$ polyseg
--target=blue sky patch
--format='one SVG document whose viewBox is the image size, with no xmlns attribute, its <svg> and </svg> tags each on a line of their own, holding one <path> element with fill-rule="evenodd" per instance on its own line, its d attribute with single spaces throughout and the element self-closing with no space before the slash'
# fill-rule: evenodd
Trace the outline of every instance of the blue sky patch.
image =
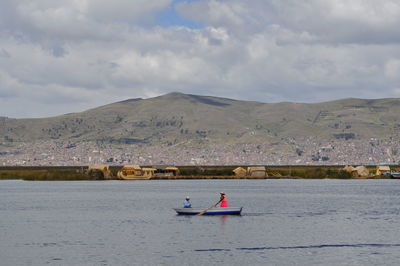
<svg viewBox="0 0 400 266">
<path fill-rule="evenodd" d="M 156 17 L 156 24 L 162 27 L 181 26 L 193 29 L 198 29 L 203 27 L 204 26 L 200 23 L 190 20 L 186 19 L 179 15 L 179 14 L 176 9 L 176 4 L 180 3 L 181 2 L 194 2 L 198 0 L 174 0 L 170 5 L 170 6 L 159 13 Z"/>
</svg>

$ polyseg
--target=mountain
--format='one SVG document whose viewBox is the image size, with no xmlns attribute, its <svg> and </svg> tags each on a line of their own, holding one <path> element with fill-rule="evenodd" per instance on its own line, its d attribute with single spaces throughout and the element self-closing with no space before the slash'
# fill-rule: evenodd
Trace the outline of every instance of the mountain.
<svg viewBox="0 0 400 266">
<path fill-rule="evenodd" d="M 295 103 L 291 102 L 273 103 L 265 103 L 249 101 L 242 101 L 216 97 L 202 96 L 178 93 L 171 93 L 162 96 L 146 99 L 133 99 L 114 103 L 78 113 L 72 113 L 54 117 L 33 119 L 15 119 L 0 117 L 0 139 L 3 143 L 18 142 L 28 142 L 42 140 L 66 140 L 74 142 L 89 141 L 98 141 L 117 144 L 134 143 L 144 143 L 158 145 L 181 143 L 189 145 L 196 145 L 204 142 L 225 144 L 244 143 L 267 143 L 278 142 L 286 138 L 313 136 L 329 139 L 357 139 L 366 140 L 370 138 L 386 139 L 398 135 L 400 128 L 400 99 L 378 99 L 374 100 L 356 99 L 347 99 L 318 103 Z"/>
</svg>

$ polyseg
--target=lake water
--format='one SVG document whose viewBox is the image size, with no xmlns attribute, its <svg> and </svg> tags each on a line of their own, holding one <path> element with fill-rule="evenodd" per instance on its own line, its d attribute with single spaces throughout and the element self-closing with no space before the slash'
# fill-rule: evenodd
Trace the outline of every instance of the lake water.
<svg viewBox="0 0 400 266">
<path fill-rule="evenodd" d="M 398 265 L 400 260 L 400 180 L 172 180 L 168 181 L 40 182 L 12 181 L 0 181 L 0 265 L 194 265 Z M 190 196 L 194 207 L 208 207 L 218 201 L 220 191 L 226 192 L 230 206 L 244 206 L 243 216 L 177 216 L 171 208 L 180 207 L 185 197 Z"/>
</svg>

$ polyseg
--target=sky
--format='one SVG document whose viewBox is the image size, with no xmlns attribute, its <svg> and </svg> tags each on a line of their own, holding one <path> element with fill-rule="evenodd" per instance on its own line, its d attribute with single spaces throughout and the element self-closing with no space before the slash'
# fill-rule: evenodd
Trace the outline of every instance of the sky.
<svg viewBox="0 0 400 266">
<path fill-rule="evenodd" d="M 147 98 L 174 92 L 268 102 L 292 101 L 297 102 L 319 102 L 351 97 L 364 98 L 400 97 L 400 1 L 396 0 L 250 0 L 112 0 L 0 0 L 0 115 L 14 118 L 33 117 L 46 117 L 81 111 L 114 102 L 132 98 Z"/>
</svg>

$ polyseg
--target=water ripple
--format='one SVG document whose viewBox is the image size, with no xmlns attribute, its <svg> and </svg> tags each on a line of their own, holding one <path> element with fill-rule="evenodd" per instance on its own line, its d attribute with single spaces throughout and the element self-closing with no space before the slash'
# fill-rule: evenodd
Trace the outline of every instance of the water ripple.
<svg viewBox="0 0 400 266">
<path fill-rule="evenodd" d="M 347 247 L 358 248 L 373 247 L 377 248 L 394 247 L 400 247 L 400 244 L 386 244 L 369 243 L 365 244 L 333 244 L 311 245 L 289 246 L 267 247 L 256 247 L 228 249 L 216 249 L 218 248 L 210 249 L 198 249 L 193 251 L 200 252 L 215 252 L 222 251 L 243 250 L 275 250 L 296 249 L 310 249 L 331 248 L 343 248 Z"/>
<path fill-rule="evenodd" d="M 208 252 L 223 251 L 231 251 L 231 249 L 198 249 L 193 251 L 200 252 Z"/>
</svg>

